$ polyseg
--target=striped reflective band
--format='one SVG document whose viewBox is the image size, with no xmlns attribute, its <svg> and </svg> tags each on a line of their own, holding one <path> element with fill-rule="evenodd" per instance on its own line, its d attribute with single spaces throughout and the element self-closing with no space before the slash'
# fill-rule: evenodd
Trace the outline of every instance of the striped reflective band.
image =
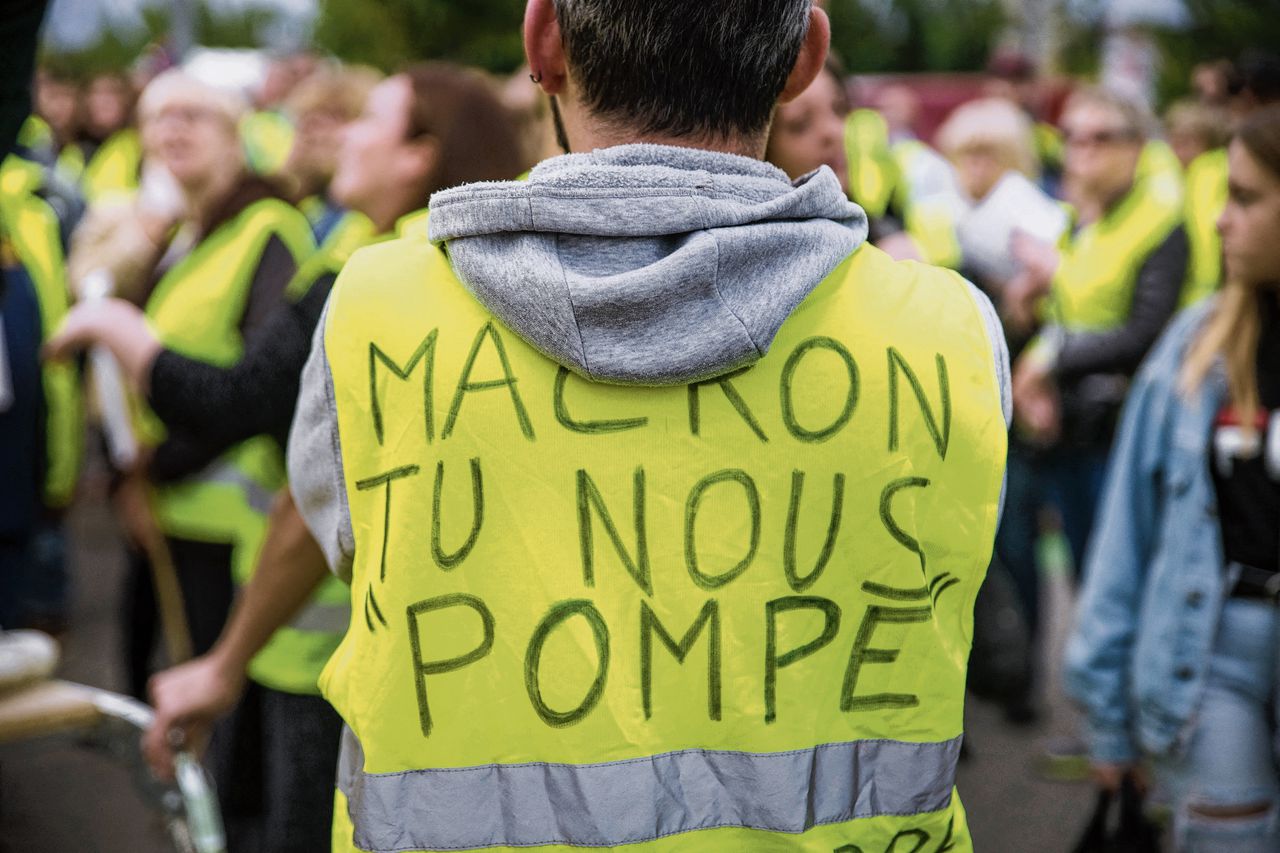
<svg viewBox="0 0 1280 853">
<path fill-rule="evenodd" d="M 335 634 L 344 633 L 350 624 L 350 602 L 331 603 L 311 602 L 295 616 L 293 620 L 288 624 L 289 628 L 300 631 Z"/>
<path fill-rule="evenodd" d="M 701 829 L 739 827 L 794 834 L 816 826 L 875 816 L 905 816 L 939 811 L 949 806 L 962 737 L 932 743 L 868 740 L 827 744 L 810 749 L 774 753 L 686 750 L 643 758 L 595 764 L 526 763 L 374 774 L 360 773 L 363 762 L 355 736 L 345 732 L 338 785 L 347 797 L 357 848 L 378 853 L 558 844 L 596 848 L 638 842 Z"/>
<path fill-rule="evenodd" d="M 249 506 L 260 514 L 266 514 L 270 511 L 275 495 L 273 491 L 266 488 L 245 474 L 230 461 L 220 460 L 195 478 L 201 483 L 231 485 L 241 490 Z"/>
</svg>

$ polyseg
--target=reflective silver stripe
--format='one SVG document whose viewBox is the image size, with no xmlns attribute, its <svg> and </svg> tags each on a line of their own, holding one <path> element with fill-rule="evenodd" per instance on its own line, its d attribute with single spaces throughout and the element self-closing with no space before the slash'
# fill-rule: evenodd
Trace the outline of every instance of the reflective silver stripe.
<svg viewBox="0 0 1280 853">
<path fill-rule="evenodd" d="M 201 483 L 231 485 L 241 490 L 251 508 L 265 516 L 270 510 L 276 494 L 250 478 L 228 461 L 218 461 L 196 476 L 195 480 Z"/>
<path fill-rule="evenodd" d="M 287 626 L 293 630 L 334 634 L 345 633 L 350 621 L 350 606 L 348 602 L 335 603 L 311 602 L 299 612 Z"/>
<path fill-rule="evenodd" d="M 342 728 L 339 759 L 336 774 L 336 787 L 349 800 L 357 778 L 361 774 L 364 760 L 362 748 L 350 727 L 344 724 Z"/>
<path fill-rule="evenodd" d="M 557 844 L 597 847 L 634 843 L 701 829 L 740 827 L 795 834 L 816 826 L 875 816 L 906 816 L 940 811 L 950 804 L 962 736 L 934 743 L 867 740 L 825 744 L 815 748 L 775 753 L 687 750 L 643 758 L 595 764 L 526 763 L 373 774 L 359 772 L 364 761 L 356 737 L 344 733 L 338 785 L 348 797 L 356 847 L 375 853 Z"/>
</svg>

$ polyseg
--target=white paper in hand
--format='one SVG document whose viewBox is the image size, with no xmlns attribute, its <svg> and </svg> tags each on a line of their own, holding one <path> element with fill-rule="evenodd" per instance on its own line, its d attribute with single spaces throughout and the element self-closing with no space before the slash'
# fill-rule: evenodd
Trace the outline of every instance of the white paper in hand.
<svg viewBox="0 0 1280 853">
<path fill-rule="evenodd" d="M 1055 244 L 1068 225 L 1067 215 L 1060 204 L 1020 173 L 1010 171 L 1006 173 L 982 202 L 972 208 L 960 220 L 957 226 L 957 235 L 967 267 L 980 277 L 1005 282 L 1017 272 L 1017 264 L 1011 253 L 1011 243 L 1015 233 L 1022 232 L 1042 242 Z"/>
<path fill-rule="evenodd" d="M 89 349 L 88 358 L 102 420 L 103 430 L 112 464 L 119 470 L 130 470 L 138 458 L 138 443 L 133 427 L 128 395 L 120 366 L 109 350 L 102 346 L 96 345 Z M 87 302 L 105 299 L 114 294 L 115 284 L 109 271 L 98 269 L 87 274 L 81 282 L 81 298 Z"/>
</svg>

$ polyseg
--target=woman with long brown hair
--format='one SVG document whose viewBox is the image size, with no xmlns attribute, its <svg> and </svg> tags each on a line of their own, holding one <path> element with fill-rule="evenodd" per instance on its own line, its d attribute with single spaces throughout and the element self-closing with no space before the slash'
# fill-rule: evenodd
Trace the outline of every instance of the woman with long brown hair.
<svg viewBox="0 0 1280 853">
<path fill-rule="evenodd" d="M 1280 106 L 1257 111 L 1243 123 L 1229 149 L 1229 199 L 1218 224 L 1223 246 L 1225 281 L 1220 295 L 1180 316 L 1147 361 L 1133 386 L 1116 444 L 1076 626 L 1068 648 L 1068 689 L 1087 709 L 1091 758 L 1098 783 L 1114 789 L 1129 775 L 1141 777 L 1144 758 L 1175 802 L 1175 838 L 1179 851 L 1273 851 L 1280 848 L 1280 758 L 1277 754 L 1277 699 L 1280 695 L 1280 222 Z"/>
</svg>

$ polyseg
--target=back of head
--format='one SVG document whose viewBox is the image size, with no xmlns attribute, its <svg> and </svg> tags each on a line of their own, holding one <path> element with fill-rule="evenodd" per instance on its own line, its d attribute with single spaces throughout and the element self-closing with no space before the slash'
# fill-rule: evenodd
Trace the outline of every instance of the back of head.
<svg viewBox="0 0 1280 853">
<path fill-rule="evenodd" d="M 602 120 L 645 134 L 702 139 L 758 136 L 767 128 L 776 101 L 794 65 L 807 30 L 812 0 L 646 0 L 554 0 L 566 55 L 582 101 Z"/>
</svg>

